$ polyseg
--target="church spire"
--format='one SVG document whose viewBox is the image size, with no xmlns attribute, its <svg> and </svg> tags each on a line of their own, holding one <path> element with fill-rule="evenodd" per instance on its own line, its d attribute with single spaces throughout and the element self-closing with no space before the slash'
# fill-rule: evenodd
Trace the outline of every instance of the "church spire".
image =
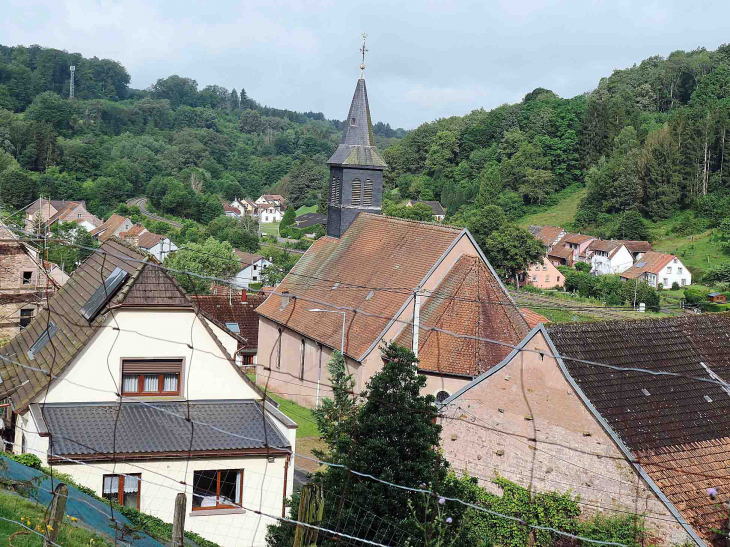
<svg viewBox="0 0 730 547">
<path fill-rule="evenodd" d="M 363 44 L 360 50 L 362 54 L 362 61 L 360 67 L 361 70 L 360 77 L 361 80 L 364 79 L 365 59 L 365 55 L 367 51 L 365 43 L 366 43 L 367 34 L 362 32 Z"/>
</svg>

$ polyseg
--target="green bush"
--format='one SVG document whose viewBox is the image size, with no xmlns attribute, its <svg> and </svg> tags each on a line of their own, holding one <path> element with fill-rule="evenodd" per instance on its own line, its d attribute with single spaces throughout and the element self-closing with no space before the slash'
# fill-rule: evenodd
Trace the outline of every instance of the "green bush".
<svg viewBox="0 0 730 547">
<path fill-rule="evenodd" d="M 680 286 L 676 281 L 672 283 L 671 290 L 674 291 L 680 290 Z"/>
<path fill-rule="evenodd" d="M 42 462 L 35 454 L 7 454 L 10 458 L 17 462 L 34 469 L 41 470 L 42 468 Z"/>
<path fill-rule="evenodd" d="M 589 273 L 591 269 L 591 264 L 584 262 L 577 262 L 575 265 L 575 269 L 580 272 L 587 273 Z"/>
<path fill-rule="evenodd" d="M 684 290 L 684 295 L 686 303 L 690 305 L 696 305 L 701 304 L 707 302 L 707 295 L 711 292 L 703 288 L 695 287 L 689 287 Z"/>
</svg>

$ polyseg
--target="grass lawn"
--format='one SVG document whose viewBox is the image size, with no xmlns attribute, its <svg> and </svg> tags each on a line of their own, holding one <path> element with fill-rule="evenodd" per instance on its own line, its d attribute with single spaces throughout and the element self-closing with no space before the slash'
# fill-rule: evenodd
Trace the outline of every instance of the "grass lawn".
<svg viewBox="0 0 730 547">
<path fill-rule="evenodd" d="M 261 229 L 262 233 L 267 235 L 278 236 L 279 223 L 261 223 Z"/>
<path fill-rule="evenodd" d="M 722 251 L 719 243 L 710 241 L 711 229 L 704 233 L 692 236 L 683 236 L 669 235 L 663 238 L 659 238 L 653 245 L 654 250 L 676 255 L 695 277 L 712 267 L 730 260 L 730 256 Z"/>
<path fill-rule="evenodd" d="M 296 216 L 298 217 L 308 213 L 316 213 L 318 209 L 318 205 L 308 206 L 303 206 L 296 210 Z"/>
<path fill-rule="evenodd" d="M 527 215 L 519 220 L 519 225 L 526 227 L 530 225 L 542 225 L 559 226 L 564 227 L 565 225 L 574 221 L 580 199 L 586 195 L 588 189 L 582 188 L 578 192 L 574 191 L 559 201 L 558 204 L 548 208 L 544 211 Z M 569 189 L 565 189 L 562 193 Z"/>
<path fill-rule="evenodd" d="M 533 309 L 527 306 L 530 309 L 546 318 L 552 323 L 556 323 L 573 322 L 575 317 L 577 318 L 577 322 L 586 322 L 599 320 L 596 318 L 579 314 L 565 310 L 550 310 L 537 307 Z"/>
<path fill-rule="evenodd" d="M 0 490 L 0 516 L 17 521 L 24 520 L 27 527 L 34 529 L 45 526 L 44 519 L 46 507 L 28 499 L 4 490 Z M 96 546 L 101 547 L 112 544 L 110 538 L 93 532 L 83 527 L 72 524 L 68 515 L 62 525 L 56 542 L 64 547 L 83 547 Z M 15 533 L 21 531 L 26 534 L 19 534 L 12 539 L 14 547 L 41 547 L 43 543 L 43 538 L 36 534 L 30 532 L 18 525 L 0 519 L 0 547 L 11 547 L 10 536 Z M 29 519 L 31 524 L 27 525 Z"/>
</svg>

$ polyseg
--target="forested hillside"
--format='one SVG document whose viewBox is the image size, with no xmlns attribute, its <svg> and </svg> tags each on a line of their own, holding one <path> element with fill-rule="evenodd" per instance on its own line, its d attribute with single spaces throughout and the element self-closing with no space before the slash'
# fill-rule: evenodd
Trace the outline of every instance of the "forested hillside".
<svg viewBox="0 0 730 547">
<path fill-rule="evenodd" d="M 322 113 L 303 113 L 263 106 L 246 94 L 244 87 L 230 90 L 214 85 L 200 89 L 195 80 L 175 75 L 160 79 L 147 90 L 130 89 L 130 75 L 119 62 L 35 46 L 0 47 L 0 198 L 5 206 L 21 208 L 41 194 L 56 199 L 85 199 L 91 211 L 104 217 L 131 196 L 150 194 L 153 205 L 164 212 L 206 223 L 224 212 L 219 197 L 257 197 L 267 189 L 286 195 L 295 207 L 316 204 L 327 175 L 325 162 L 338 143 L 342 122 L 326 119 Z M 378 123 L 374 129 L 382 147 L 405 131 L 391 129 L 388 124 Z M 70 65 L 75 65 L 75 100 L 69 100 Z"/>
<path fill-rule="evenodd" d="M 458 221 L 475 209 L 474 204 L 498 203 L 513 220 L 556 201 L 586 184 L 587 194 L 580 204 L 573 228 L 609 235 L 619 229 L 620 221 L 627 212 L 635 223 L 639 214 L 645 219 L 660 220 L 682 211 L 692 211 L 688 221 L 706 229 L 720 222 L 730 206 L 730 166 L 724 156 L 730 142 L 730 46 L 722 46 L 715 51 L 700 49 L 690 52 L 676 51 L 666 58 L 655 56 L 601 80 L 594 91 L 566 100 L 543 88 L 527 94 L 521 103 L 424 124 L 383 154 L 391 167 L 387 180 L 404 196 L 441 200 Z"/>
</svg>

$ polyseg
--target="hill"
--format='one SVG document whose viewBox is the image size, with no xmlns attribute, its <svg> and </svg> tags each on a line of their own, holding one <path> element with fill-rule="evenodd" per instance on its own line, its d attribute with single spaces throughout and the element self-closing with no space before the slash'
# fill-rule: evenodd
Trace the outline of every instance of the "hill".
<svg viewBox="0 0 730 547">
<path fill-rule="evenodd" d="M 323 113 L 301 112 L 265 106 L 248 96 L 244 88 L 229 90 L 213 84 L 200 89 L 195 79 L 174 75 L 159 79 L 146 90 L 131 89 L 129 72 L 117 61 L 84 57 L 79 54 L 36 46 L 0 47 L 0 184 L 2 205 L 21 208 L 41 194 L 59 199 L 84 199 L 93 213 L 103 217 L 130 198 L 149 193 L 151 205 L 162 212 L 206 223 L 223 212 L 219 198 L 257 197 L 270 187 L 285 195 L 295 207 L 316 205 L 327 176 L 325 162 L 339 141 L 342 121 L 325 119 Z M 379 121 L 373 128 L 382 147 L 405 133 Z M 75 98 L 70 101 L 70 65 L 75 66 Z"/>
</svg>

